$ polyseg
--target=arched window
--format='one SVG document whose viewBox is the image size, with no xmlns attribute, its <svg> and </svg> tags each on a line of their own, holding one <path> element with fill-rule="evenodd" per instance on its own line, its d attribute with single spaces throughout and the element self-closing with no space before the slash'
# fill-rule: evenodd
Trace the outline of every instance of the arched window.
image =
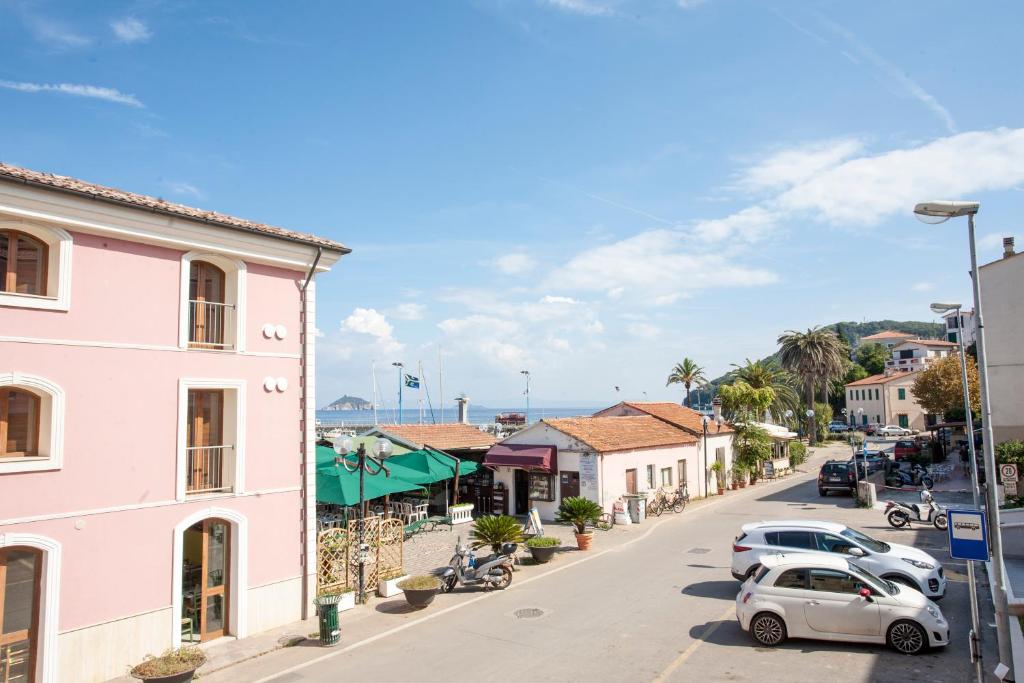
<svg viewBox="0 0 1024 683">
<path fill-rule="evenodd" d="M 11 230 L 0 231 L 0 291 L 10 293 L 46 296 L 48 249 L 45 243 L 23 232 Z"/>
<path fill-rule="evenodd" d="M 0 458 L 39 456 L 39 441 L 41 401 L 39 396 L 25 390 L 9 387 L 0 387 Z"/>
<path fill-rule="evenodd" d="M 190 263 L 189 294 L 189 346 L 201 348 L 224 348 L 226 344 L 225 333 L 230 308 L 226 302 L 225 272 L 209 262 L 196 260 Z"/>
</svg>

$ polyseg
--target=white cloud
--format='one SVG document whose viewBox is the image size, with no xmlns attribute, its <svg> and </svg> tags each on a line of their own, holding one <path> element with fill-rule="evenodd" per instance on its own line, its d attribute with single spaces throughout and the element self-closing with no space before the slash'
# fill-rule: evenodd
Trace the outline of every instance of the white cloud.
<svg viewBox="0 0 1024 683">
<path fill-rule="evenodd" d="M 746 242 L 753 242 L 761 240 L 775 230 L 777 219 L 775 214 L 761 206 L 751 206 L 724 218 L 698 221 L 694 226 L 694 233 L 704 239 L 712 241 L 721 241 L 736 238 Z"/>
<path fill-rule="evenodd" d="M 934 290 L 934 284 L 930 282 L 923 281 L 915 283 L 911 286 L 912 291 L 919 292 L 928 292 Z"/>
<path fill-rule="evenodd" d="M 402 320 L 419 320 L 423 318 L 426 309 L 425 305 L 412 302 L 398 304 L 389 312 L 394 318 Z"/>
<path fill-rule="evenodd" d="M 565 339 L 552 337 L 547 340 L 547 345 L 552 349 L 558 351 L 567 351 L 571 349 L 571 345 L 569 341 Z"/>
<path fill-rule="evenodd" d="M 757 191 L 764 190 L 778 190 L 803 182 L 824 171 L 861 152 L 864 147 L 864 142 L 856 138 L 842 138 L 811 143 L 775 152 L 744 171 L 740 180 L 741 187 Z"/>
<path fill-rule="evenodd" d="M 822 24 L 846 40 L 856 52 L 905 93 L 919 101 L 941 121 L 950 133 L 956 133 L 956 124 L 951 114 L 935 97 L 907 75 L 904 71 L 881 56 L 849 30 L 839 24 L 823 17 L 819 17 Z M 859 63 L 856 59 L 851 57 L 852 61 Z"/>
<path fill-rule="evenodd" d="M 399 353 L 405 346 L 398 342 L 393 336 L 394 329 L 383 314 L 372 308 L 357 308 L 341 323 L 341 331 L 343 332 L 372 337 L 377 355 Z"/>
<path fill-rule="evenodd" d="M 141 21 L 132 17 L 128 17 L 111 23 L 111 28 L 119 41 L 126 43 L 146 42 L 153 36 L 147 26 Z"/>
<path fill-rule="evenodd" d="M 591 0 L 541 0 L 545 4 L 566 12 L 590 16 L 611 16 L 616 14 L 615 10 L 608 6 Z"/>
<path fill-rule="evenodd" d="M 536 261 L 525 253 L 517 252 L 500 256 L 496 258 L 489 263 L 505 274 L 514 275 L 522 274 L 530 271 L 536 267 Z"/>
<path fill-rule="evenodd" d="M 685 9 L 692 9 L 702 5 L 707 1 L 705 0 L 677 0 L 677 4 L 680 8 Z"/>
<path fill-rule="evenodd" d="M 90 85 L 62 83 L 58 84 L 49 84 L 0 80 L 0 88 L 29 93 L 52 92 L 80 97 L 99 99 L 134 107 L 143 108 L 143 104 L 133 95 L 122 93 L 115 89 Z"/>
<path fill-rule="evenodd" d="M 895 150 L 877 155 L 850 159 L 794 186 L 780 195 L 770 205 L 774 210 L 787 213 L 808 212 L 814 219 L 835 224 L 853 224 L 876 223 L 886 216 L 899 213 L 909 216 L 915 202 L 932 198 L 959 197 L 982 191 L 1007 189 L 1024 181 L 1024 129 L 999 128 L 989 131 L 977 131 L 948 136 L 917 147 Z"/>
<path fill-rule="evenodd" d="M 570 297 L 546 295 L 541 299 L 541 303 L 552 304 L 576 304 L 580 302 Z"/>
<path fill-rule="evenodd" d="M 66 50 L 86 47 L 92 43 L 92 38 L 80 34 L 58 21 L 42 17 L 27 15 L 25 21 L 34 38 L 39 42 L 43 43 L 55 50 Z"/>
<path fill-rule="evenodd" d="M 635 322 L 627 325 L 626 330 L 632 336 L 646 339 L 650 339 L 659 336 L 662 331 L 657 326 L 643 322 Z"/>
<path fill-rule="evenodd" d="M 204 197 L 203 192 L 194 185 L 183 181 L 168 181 L 163 184 L 171 192 L 175 194 L 200 199 Z"/>
</svg>

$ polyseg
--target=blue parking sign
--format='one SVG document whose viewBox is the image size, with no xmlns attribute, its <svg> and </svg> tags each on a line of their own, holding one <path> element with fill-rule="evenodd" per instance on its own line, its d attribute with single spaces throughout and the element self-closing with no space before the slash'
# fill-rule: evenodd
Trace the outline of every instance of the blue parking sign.
<svg viewBox="0 0 1024 683">
<path fill-rule="evenodd" d="M 975 510 L 947 510 L 950 557 L 956 559 L 983 561 L 989 560 L 988 538 L 984 512 Z"/>
</svg>

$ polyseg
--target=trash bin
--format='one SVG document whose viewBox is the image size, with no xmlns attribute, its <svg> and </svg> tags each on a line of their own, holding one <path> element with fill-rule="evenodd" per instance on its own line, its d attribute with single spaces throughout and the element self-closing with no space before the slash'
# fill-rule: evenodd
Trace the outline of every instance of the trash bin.
<svg viewBox="0 0 1024 683">
<path fill-rule="evenodd" d="M 337 595 L 326 595 L 317 597 L 314 601 L 318 613 L 320 642 L 322 646 L 334 646 L 340 641 L 340 629 L 338 621 L 338 604 L 343 595 Z"/>
<path fill-rule="evenodd" d="M 646 518 L 646 496 L 642 495 L 629 495 L 627 500 L 629 515 L 633 523 L 639 524 Z"/>
</svg>

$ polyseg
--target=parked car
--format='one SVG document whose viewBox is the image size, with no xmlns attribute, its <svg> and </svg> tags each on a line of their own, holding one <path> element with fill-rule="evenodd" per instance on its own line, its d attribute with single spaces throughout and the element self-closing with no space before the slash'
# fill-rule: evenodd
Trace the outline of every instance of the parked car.
<svg viewBox="0 0 1024 683">
<path fill-rule="evenodd" d="M 883 470 L 890 461 L 886 454 L 876 451 L 870 451 L 866 454 L 862 451 L 857 451 L 851 460 L 856 459 L 866 470 L 867 474 Z"/>
<path fill-rule="evenodd" d="M 818 474 L 818 491 L 820 496 L 826 496 L 831 491 L 840 491 L 849 493 L 853 495 L 858 477 L 855 473 L 852 461 L 841 461 L 831 460 L 823 464 Z M 859 478 L 866 478 L 866 469 L 862 463 Z"/>
<path fill-rule="evenodd" d="M 894 425 L 885 425 L 877 429 L 875 433 L 880 436 L 910 436 L 914 433 L 910 429 Z"/>
<path fill-rule="evenodd" d="M 851 427 L 846 422 L 839 420 L 833 420 L 828 427 L 828 431 L 831 433 L 844 433 L 850 431 Z"/>
<path fill-rule="evenodd" d="M 915 590 L 879 578 L 857 562 L 840 557 L 797 553 L 766 557 L 760 569 L 744 583 L 736 599 L 737 617 L 741 627 L 763 646 L 775 647 L 790 637 L 885 644 L 903 654 L 918 654 L 932 647 L 943 647 L 949 643 L 950 628 L 937 605 Z"/>
<path fill-rule="evenodd" d="M 941 564 L 930 555 L 914 547 L 882 542 L 845 525 L 831 522 L 800 520 L 749 523 L 743 526 L 733 546 L 732 573 L 735 578 L 744 579 L 769 557 L 782 553 L 803 553 L 812 552 L 855 562 L 882 578 L 914 589 L 935 600 L 941 599 L 946 591 L 946 580 Z"/>
<path fill-rule="evenodd" d="M 910 439 L 901 439 L 895 443 L 894 450 L 894 458 L 897 462 L 908 458 L 912 458 L 921 455 L 922 451 L 920 444 L 916 440 Z"/>
<path fill-rule="evenodd" d="M 874 423 L 869 423 L 860 427 L 860 430 L 866 435 L 875 435 L 878 429 L 881 425 Z"/>
</svg>

